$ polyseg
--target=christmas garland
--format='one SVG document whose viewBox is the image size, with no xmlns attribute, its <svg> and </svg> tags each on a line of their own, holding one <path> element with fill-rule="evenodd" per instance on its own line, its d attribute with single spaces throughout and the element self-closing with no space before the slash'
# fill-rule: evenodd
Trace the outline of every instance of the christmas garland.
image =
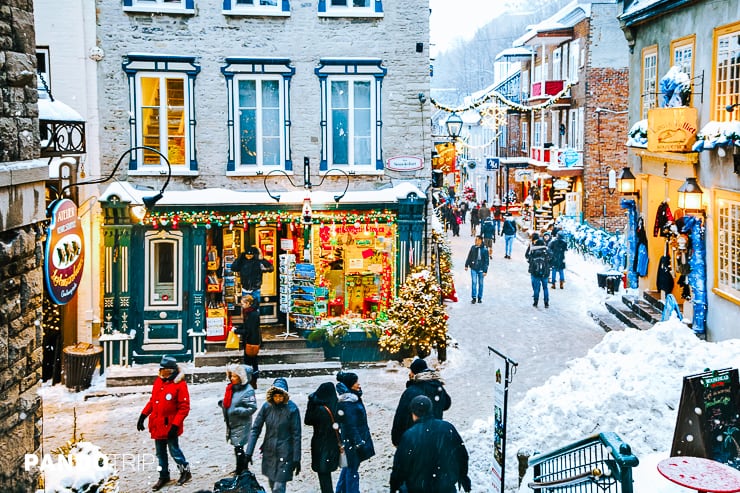
<svg viewBox="0 0 740 493">
<path fill-rule="evenodd" d="M 443 297 L 448 297 L 454 294 L 455 290 L 454 286 L 454 282 L 452 274 L 452 254 L 450 246 L 446 237 L 437 231 L 432 231 L 432 241 L 438 244 L 440 277 L 440 285 Z M 433 253 L 433 264 L 435 264 L 437 259 L 435 258 Z"/>
<path fill-rule="evenodd" d="M 572 83 L 567 83 L 563 89 L 555 95 L 550 97 L 547 101 L 536 105 L 530 106 L 523 105 L 510 100 L 496 90 L 492 90 L 467 106 L 461 106 L 455 108 L 441 104 L 433 98 L 430 98 L 431 104 L 438 109 L 451 113 L 457 113 L 479 108 L 487 102 L 493 99 L 510 108 L 521 112 L 546 109 L 551 106 L 568 92 L 572 86 Z"/>
</svg>

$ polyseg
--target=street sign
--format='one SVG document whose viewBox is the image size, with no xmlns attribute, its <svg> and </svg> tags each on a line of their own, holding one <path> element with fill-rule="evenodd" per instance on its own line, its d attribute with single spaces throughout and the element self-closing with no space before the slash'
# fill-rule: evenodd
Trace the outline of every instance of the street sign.
<svg viewBox="0 0 740 493">
<path fill-rule="evenodd" d="M 486 158 L 486 169 L 489 170 L 496 170 L 500 169 L 500 158 Z"/>
</svg>

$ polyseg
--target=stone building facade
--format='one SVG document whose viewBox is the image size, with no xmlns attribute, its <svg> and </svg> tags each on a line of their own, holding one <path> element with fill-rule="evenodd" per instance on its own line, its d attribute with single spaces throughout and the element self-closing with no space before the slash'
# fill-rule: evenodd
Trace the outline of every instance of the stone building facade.
<svg viewBox="0 0 740 493">
<path fill-rule="evenodd" d="M 35 63 L 35 47 L 32 2 L 28 0 L 8 0 L 0 8 L 0 51 L 0 92 L 2 99 L 0 110 L 0 383 L 0 459 L 0 492 L 27 492 L 35 489 L 37 472 L 24 472 L 24 455 L 38 453 L 40 449 L 42 412 L 41 399 L 37 392 L 41 376 L 42 356 L 42 325 L 43 276 L 42 272 L 45 207 L 45 183 L 48 173 L 46 164 L 38 159 L 39 141 Z"/>
</svg>

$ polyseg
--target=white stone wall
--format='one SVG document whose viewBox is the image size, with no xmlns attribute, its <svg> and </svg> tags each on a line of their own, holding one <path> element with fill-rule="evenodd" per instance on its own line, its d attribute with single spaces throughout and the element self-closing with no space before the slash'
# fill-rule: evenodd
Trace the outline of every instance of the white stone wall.
<svg viewBox="0 0 740 493">
<path fill-rule="evenodd" d="M 121 67 L 123 56 L 129 53 L 148 53 L 195 56 L 201 69 L 195 81 L 196 141 L 199 176 L 191 180 L 173 178 L 170 189 L 221 187 L 236 189 L 263 189 L 263 177 L 226 177 L 227 143 L 226 113 L 227 109 L 226 82 L 220 70 L 227 56 L 289 57 L 296 71 L 291 84 L 292 158 L 299 175 L 304 156 L 310 157 L 313 173 L 317 175 L 321 149 L 320 104 L 320 87 L 314 69 L 322 57 L 372 57 L 382 59 L 387 72 L 382 89 L 382 156 L 384 160 L 401 154 L 424 157 L 425 169 L 417 172 L 390 173 L 364 181 L 363 186 L 379 186 L 393 178 L 426 177 L 430 176 L 429 87 L 429 0 L 386 0 L 384 17 L 379 19 L 318 18 L 317 2 L 292 0 L 290 17 L 247 17 L 222 15 L 222 0 L 196 0 L 196 15 L 146 14 L 124 13 L 120 0 L 98 0 L 98 39 L 107 56 L 99 64 L 101 144 L 104 166 L 110 167 L 129 146 L 129 104 L 127 79 Z M 143 177 L 128 177 L 131 182 L 161 186 L 161 180 Z M 419 92 L 428 96 L 425 104 L 420 104 Z M 416 43 L 423 43 L 423 52 L 416 53 Z"/>
</svg>

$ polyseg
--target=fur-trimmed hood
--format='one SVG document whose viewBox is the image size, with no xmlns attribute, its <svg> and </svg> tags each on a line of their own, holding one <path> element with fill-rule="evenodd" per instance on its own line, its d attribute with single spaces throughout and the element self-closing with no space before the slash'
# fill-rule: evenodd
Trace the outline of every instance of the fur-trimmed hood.
<svg viewBox="0 0 740 493">
<path fill-rule="evenodd" d="M 266 395 L 266 399 L 270 404 L 274 404 L 273 397 L 276 393 L 280 393 L 284 394 L 285 398 L 283 404 L 287 402 L 290 397 L 288 389 L 288 384 L 286 379 L 280 377 L 275 379 L 270 389 L 267 390 Z"/>
<path fill-rule="evenodd" d="M 240 384 L 247 384 L 251 381 L 253 373 L 252 367 L 240 364 L 230 364 L 226 366 L 227 378 L 230 373 L 236 374 L 240 379 Z"/>
<path fill-rule="evenodd" d="M 423 371 L 417 374 L 415 374 L 413 380 L 418 381 L 429 381 L 434 380 L 439 381 L 442 385 L 444 383 L 439 372 L 435 370 L 429 370 Z"/>
<path fill-rule="evenodd" d="M 184 379 L 186 375 L 179 363 L 175 369 L 175 372 L 166 379 L 162 379 L 162 380 L 167 381 L 171 381 L 175 383 L 177 383 L 183 380 L 185 380 Z"/>
</svg>

